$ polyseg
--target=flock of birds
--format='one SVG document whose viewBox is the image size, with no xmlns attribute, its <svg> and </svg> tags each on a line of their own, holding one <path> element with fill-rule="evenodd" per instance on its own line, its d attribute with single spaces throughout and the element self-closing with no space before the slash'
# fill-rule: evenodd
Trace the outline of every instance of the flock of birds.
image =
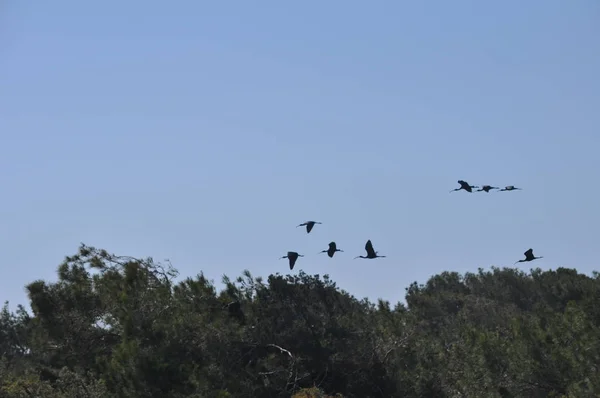
<svg viewBox="0 0 600 398">
<path fill-rule="evenodd" d="M 363 258 L 367 259 L 382 258 L 387 256 L 380 256 L 374 249 L 371 240 L 366 241 L 365 249 L 368 255 L 364 256 L 358 256 L 354 258 Z M 280 259 L 287 258 L 289 263 L 290 270 L 292 270 L 298 258 L 305 256 L 293 251 L 288 251 L 286 256 L 282 256 Z M 327 250 L 323 250 L 319 253 L 326 253 L 331 259 L 336 252 L 343 252 L 343 250 L 337 248 L 337 245 L 335 241 L 331 241 Z M 298 227 L 306 226 L 307 233 L 310 233 L 316 224 L 322 224 L 321 222 L 313 221 L 307 221 L 297 226 Z"/>
<path fill-rule="evenodd" d="M 241 301 L 236 300 L 224 305 L 224 309 L 227 309 L 231 315 L 239 319 L 243 324 L 245 321 L 245 316 L 241 308 Z M 366 259 L 384 258 L 385 256 L 378 255 L 378 252 L 374 250 L 371 240 L 366 241 L 365 248 L 367 256 L 357 256 L 353 259 L 361 258 Z M 299 257 L 305 256 L 293 251 L 288 251 L 286 255 L 279 259 L 288 259 L 290 270 L 293 269 Z M 488 185 L 483 185 L 478 191 L 483 191 L 489 193 L 489 191 L 495 189 L 501 191 L 505 191 L 522 190 L 512 185 L 502 189 Z M 326 253 L 331 259 L 336 252 L 343 252 L 343 250 L 338 249 L 335 241 L 331 241 L 328 248 L 318 253 Z M 478 186 L 473 186 L 462 180 L 458 180 L 460 187 L 450 191 L 451 192 L 462 190 L 472 193 L 474 188 L 479 188 Z M 514 263 L 533 261 L 544 257 L 535 257 L 531 248 L 524 253 L 525 258 Z M 315 225 L 323 223 L 316 221 L 306 221 L 296 227 L 306 227 L 306 234 L 310 233 L 313 229 Z"/>
<path fill-rule="evenodd" d="M 499 187 L 495 187 L 488 185 L 484 185 L 479 189 L 476 191 L 485 191 L 487 194 L 491 190 L 495 189 L 501 191 L 507 191 L 520 190 L 522 189 L 511 185 L 507 186 L 504 188 L 500 189 Z M 465 190 L 468 192 L 472 193 L 472 189 L 475 188 L 480 188 L 477 186 L 473 186 L 467 183 L 466 181 L 462 180 L 458 180 L 460 187 L 452 190 L 450 192 L 458 191 L 461 190 Z"/>
<path fill-rule="evenodd" d="M 478 192 L 483 191 L 487 193 L 491 190 L 506 191 L 520 190 L 522 189 L 511 185 L 501 189 L 499 187 L 495 187 L 488 185 L 484 185 L 480 187 L 471 185 L 463 180 L 457 180 L 460 187 L 449 191 L 452 192 L 463 190 L 472 193 L 474 188 L 479 188 Z M 387 256 L 380 256 L 377 251 L 375 251 L 371 240 L 367 240 L 364 248 L 367 254 L 366 256 L 357 256 L 353 259 L 361 258 L 368 259 L 383 258 Z M 288 251 L 286 255 L 281 257 L 280 259 L 288 259 L 290 269 L 292 271 L 299 257 L 303 257 L 305 256 L 293 251 Z M 338 249 L 335 241 L 331 241 L 329 245 L 328 249 L 324 250 L 319 253 L 326 253 L 331 259 L 336 252 L 343 252 L 343 250 Z M 533 250 L 531 248 L 524 252 L 525 258 L 514 263 L 515 265 L 520 262 L 527 262 L 542 258 L 534 256 Z M 310 233 L 316 224 L 322 224 L 321 222 L 313 221 L 307 221 L 297 226 L 298 227 L 305 226 L 307 234 Z"/>
</svg>

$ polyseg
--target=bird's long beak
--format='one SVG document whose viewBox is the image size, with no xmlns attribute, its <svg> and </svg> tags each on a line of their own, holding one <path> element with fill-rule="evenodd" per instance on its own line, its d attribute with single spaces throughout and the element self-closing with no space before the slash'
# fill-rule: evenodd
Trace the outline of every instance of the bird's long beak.
<svg viewBox="0 0 600 398">
<path fill-rule="evenodd" d="M 354 259 L 360 258 L 360 256 L 356 256 Z"/>
</svg>

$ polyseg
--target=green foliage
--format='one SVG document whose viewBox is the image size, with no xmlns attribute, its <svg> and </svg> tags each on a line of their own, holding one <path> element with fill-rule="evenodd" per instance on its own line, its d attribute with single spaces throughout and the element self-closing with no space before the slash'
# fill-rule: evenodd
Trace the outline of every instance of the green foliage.
<svg viewBox="0 0 600 398">
<path fill-rule="evenodd" d="M 123 257 L 82 245 L 76 255 L 67 258 L 58 268 L 58 282 L 34 281 L 27 286 L 32 315 L 20 307 L 12 314 L 6 304 L 0 313 L 0 398 L 43 397 L 298 397 L 583 397 L 600 395 L 600 276 L 585 276 L 571 269 L 521 271 L 508 268 L 464 274 L 444 272 L 429 279 L 423 286 L 413 282 L 406 290 L 406 305 L 357 299 L 338 288 L 326 275 L 271 275 L 265 280 L 246 271 L 235 280 L 223 276 L 224 289 L 220 291 L 201 274 L 175 282 L 177 272 L 171 267 L 146 259 Z M 236 312 L 232 302 L 240 302 L 242 312 Z"/>
</svg>

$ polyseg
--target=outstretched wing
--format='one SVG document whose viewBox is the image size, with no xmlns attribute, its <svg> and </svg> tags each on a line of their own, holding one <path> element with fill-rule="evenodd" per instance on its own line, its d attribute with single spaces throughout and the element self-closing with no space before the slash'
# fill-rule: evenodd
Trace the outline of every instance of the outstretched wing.
<svg viewBox="0 0 600 398">
<path fill-rule="evenodd" d="M 369 256 L 374 255 L 375 255 L 375 253 L 371 240 L 369 240 L 366 242 L 365 249 L 366 251 Z"/>
<path fill-rule="evenodd" d="M 524 254 L 526 258 L 533 257 L 533 249 L 531 248 L 527 250 Z"/>
<path fill-rule="evenodd" d="M 306 227 L 307 233 L 310 233 L 314 226 L 314 223 L 312 222 L 310 222 L 306 224 Z"/>
<path fill-rule="evenodd" d="M 333 251 L 336 251 L 337 247 L 336 249 L 336 243 L 333 241 L 329 243 L 329 249 Z"/>
</svg>

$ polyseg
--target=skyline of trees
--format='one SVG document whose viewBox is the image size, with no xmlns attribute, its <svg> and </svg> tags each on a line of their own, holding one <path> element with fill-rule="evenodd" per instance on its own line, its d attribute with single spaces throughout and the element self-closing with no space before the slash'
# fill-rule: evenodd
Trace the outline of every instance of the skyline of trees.
<svg viewBox="0 0 600 398">
<path fill-rule="evenodd" d="M 6 305 L 0 313 L 0 398 L 43 396 L 48 397 L 296 397 L 321 396 L 364 397 L 583 397 L 600 395 L 600 275 L 595 271 L 590 277 L 568 268 L 543 271 L 538 268 L 525 272 L 515 268 L 494 268 L 463 274 L 447 271 L 433 276 L 423 284 L 414 282 L 405 288 L 407 302 L 394 304 L 384 300 L 358 299 L 340 288 L 326 275 L 308 275 L 301 270 L 292 275 L 271 274 L 266 278 L 253 276 L 248 270 L 235 279 L 223 276 L 224 289 L 220 290 L 202 274 L 176 281 L 177 271 L 169 264 L 109 254 L 106 250 L 81 245 L 77 253 L 64 259 L 54 283 L 36 279 L 26 286 L 31 312 L 20 305 L 12 312 Z"/>
</svg>

